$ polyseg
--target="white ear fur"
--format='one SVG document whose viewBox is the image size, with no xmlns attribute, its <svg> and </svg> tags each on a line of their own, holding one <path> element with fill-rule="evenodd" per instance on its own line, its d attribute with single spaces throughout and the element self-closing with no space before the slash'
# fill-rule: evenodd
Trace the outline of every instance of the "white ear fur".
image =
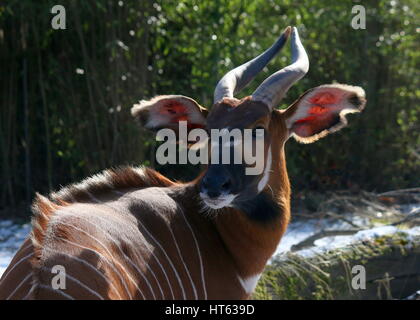
<svg viewBox="0 0 420 320">
<path fill-rule="evenodd" d="M 142 100 L 137 104 L 134 105 L 131 110 L 131 114 L 143 124 L 147 129 L 153 129 L 168 126 L 171 122 L 172 118 L 171 114 L 165 114 L 160 111 L 169 103 L 174 102 L 179 104 L 185 107 L 189 122 L 204 126 L 206 123 L 206 119 L 202 112 L 199 111 L 204 109 L 196 102 L 192 99 L 188 97 L 180 95 L 162 95 L 154 97 L 150 100 Z"/>
</svg>

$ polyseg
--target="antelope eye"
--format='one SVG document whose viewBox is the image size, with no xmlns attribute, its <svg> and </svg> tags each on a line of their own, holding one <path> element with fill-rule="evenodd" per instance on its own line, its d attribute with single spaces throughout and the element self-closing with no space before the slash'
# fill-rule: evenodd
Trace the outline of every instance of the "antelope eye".
<svg viewBox="0 0 420 320">
<path fill-rule="evenodd" d="M 253 137 L 263 138 L 265 134 L 265 128 L 262 126 L 258 126 L 254 128 L 253 129 L 252 133 Z"/>
</svg>

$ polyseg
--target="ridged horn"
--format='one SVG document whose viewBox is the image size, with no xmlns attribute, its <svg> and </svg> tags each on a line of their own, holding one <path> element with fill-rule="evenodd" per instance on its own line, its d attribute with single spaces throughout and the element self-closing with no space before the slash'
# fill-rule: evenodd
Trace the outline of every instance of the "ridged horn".
<svg viewBox="0 0 420 320">
<path fill-rule="evenodd" d="M 252 95 L 252 100 L 263 102 L 271 109 L 277 105 L 285 95 L 291 86 L 305 75 L 309 68 L 309 60 L 306 52 L 300 40 L 296 27 L 294 27 L 292 32 L 291 39 L 292 60 L 292 64 L 289 65 L 270 76 L 258 87 Z"/>
<path fill-rule="evenodd" d="M 291 32 L 291 27 L 289 26 L 272 46 L 263 53 L 255 58 L 230 71 L 223 76 L 216 86 L 214 94 L 214 104 L 226 97 L 232 98 L 235 94 L 241 90 L 254 78 L 283 47 L 287 40 Z"/>
</svg>

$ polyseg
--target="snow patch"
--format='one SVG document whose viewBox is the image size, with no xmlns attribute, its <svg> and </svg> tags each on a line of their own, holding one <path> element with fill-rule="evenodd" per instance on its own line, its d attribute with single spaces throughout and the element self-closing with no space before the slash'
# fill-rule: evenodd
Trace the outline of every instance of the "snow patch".
<svg viewBox="0 0 420 320">
<path fill-rule="evenodd" d="M 18 249 L 29 234 L 31 228 L 29 223 L 22 225 L 17 224 L 10 220 L 2 220 L 0 223 L 0 278 L 4 272 Z"/>
<path fill-rule="evenodd" d="M 277 248 L 272 259 L 276 256 L 291 251 L 292 246 L 300 243 L 306 239 L 322 231 L 333 230 L 345 230 L 354 229 L 354 225 L 363 228 L 369 226 L 369 219 L 355 215 L 345 213 L 342 217 L 351 222 L 353 226 L 343 220 L 333 220 L 329 218 L 319 219 L 310 219 L 295 221 L 290 223 L 286 232 Z M 347 246 L 353 243 L 372 239 L 386 235 L 391 235 L 398 232 L 403 233 L 410 239 L 415 236 L 420 236 L 420 227 L 416 227 L 406 230 L 393 226 L 380 226 L 369 229 L 360 231 L 352 235 L 344 235 L 323 237 L 314 241 L 314 246 L 293 252 L 303 256 L 311 256 L 315 254 L 324 252 Z M 420 204 L 406 204 L 398 206 L 398 211 L 403 214 L 409 215 L 420 208 Z"/>
</svg>

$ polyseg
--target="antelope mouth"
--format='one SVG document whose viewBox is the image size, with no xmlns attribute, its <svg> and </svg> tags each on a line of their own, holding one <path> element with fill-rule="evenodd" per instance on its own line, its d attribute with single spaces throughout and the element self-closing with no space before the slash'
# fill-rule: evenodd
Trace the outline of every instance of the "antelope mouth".
<svg viewBox="0 0 420 320">
<path fill-rule="evenodd" d="M 206 193 L 200 192 L 200 196 L 202 200 L 206 206 L 212 209 L 220 209 L 224 207 L 228 207 L 231 206 L 233 201 L 236 197 L 237 196 L 232 194 L 222 195 L 216 198 L 210 198 Z"/>
</svg>

